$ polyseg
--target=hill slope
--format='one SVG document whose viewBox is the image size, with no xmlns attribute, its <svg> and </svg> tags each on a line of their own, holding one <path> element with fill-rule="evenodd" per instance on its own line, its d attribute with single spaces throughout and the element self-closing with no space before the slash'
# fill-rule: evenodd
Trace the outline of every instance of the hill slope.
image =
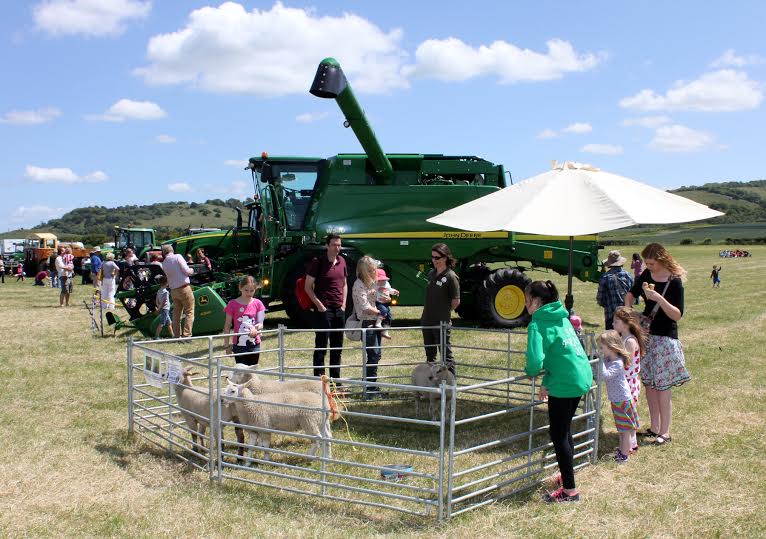
<svg viewBox="0 0 766 539">
<path fill-rule="evenodd" d="M 236 221 L 235 207 L 243 207 L 243 201 L 232 198 L 225 201 L 218 199 L 209 200 L 203 203 L 171 202 L 146 205 L 132 205 L 109 208 L 98 206 L 75 209 L 56 219 L 43 223 L 31 229 L 20 229 L 0 234 L 0 238 L 25 238 L 30 232 L 39 231 L 51 232 L 66 240 L 79 240 L 91 245 L 112 241 L 114 225 L 154 228 L 160 241 L 184 234 L 188 227 L 213 227 L 228 228 L 234 225 Z"/>
</svg>

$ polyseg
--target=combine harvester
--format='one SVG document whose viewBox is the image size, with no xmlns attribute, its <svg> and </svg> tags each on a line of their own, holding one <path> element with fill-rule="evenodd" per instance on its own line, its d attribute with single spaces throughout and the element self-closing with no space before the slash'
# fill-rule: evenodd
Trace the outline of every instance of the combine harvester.
<svg viewBox="0 0 766 539">
<path fill-rule="evenodd" d="M 248 161 L 258 196 L 248 207 L 249 213 L 246 226 L 240 213 L 235 228 L 171 239 L 176 252 L 186 255 L 201 246 L 217 264 L 216 272 L 202 272 L 192 279 L 197 300 L 193 333 L 199 335 L 222 331 L 224 316 L 222 310 L 228 299 L 237 295 L 236 274 L 251 273 L 264 284 L 258 294 L 271 311 L 285 309 L 294 325 L 305 325 L 308 313 L 300 309 L 294 292 L 296 280 L 303 275 L 310 258 L 323 253 L 325 235 L 338 232 L 343 238 L 343 253 L 349 264 L 349 279 L 353 282 L 355 262 L 365 254 L 380 260 L 400 294 L 398 306 L 422 306 L 426 281 L 423 277 L 430 267 L 430 247 L 437 242 L 447 242 L 458 261 L 456 270 L 461 282 L 460 317 L 490 326 L 510 328 L 525 326 L 529 320 L 522 291 L 530 280 L 523 272 L 525 267 L 547 268 L 564 275 L 568 268 L 568 238 L 518 234 L 511 232 L 462 232 L 425 222 L 428 217 L 506 187 L 504 167 L 475 156 L 430 154 L 388 154 L 384 153 L 338 62 L 330 57 L 320 63 L 310 92 L 317 97 L 335 99 L 345 118 L 344 126 L 352 128 L 365 153 L 339 154 L 325 159 L 313 157 L 272 157 L 265 153 Z M 154 274 L 147 274 L 145 284 L 117 294 L 124 304 L 129 300 L 132 322 L 149 336 L 155 317 L 145 311 L 153 308 Z M 574 277 L 596 282 L 599 276 L 597 236 L 575 238 Z"/>
</svg>

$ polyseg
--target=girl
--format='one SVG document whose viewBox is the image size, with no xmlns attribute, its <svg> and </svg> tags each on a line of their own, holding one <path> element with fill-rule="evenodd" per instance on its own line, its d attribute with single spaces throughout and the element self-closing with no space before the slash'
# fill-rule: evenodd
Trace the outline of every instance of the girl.
<svg viewBox="0 0 766 539">
<path fill-rule="evenodd" d="M 265 316 L 265 305 L 258 299 L 253 297 L 260 284 L 250 275 L 242 278 L 239 283 L 240 296 L 228 302 L 224 311 L 226 315 L 225 324 L 223 330 L 226 354 L 236 354 L 236 362 L 252 366 L 258 365 L 261 339 L 260 334 Z M 234 344 L 230 342 L 230 336 Z"/>
<path fill-rule="evenodd" d="M 651 424 L 641 435 L 655 438 L 653 445 L 662 446 L 671 441 L 670 433 L 672 410 L 672 388 L 687 382 L 692 378 L 686 369 L 683 348 L 678 338 L 678 323 L 684 312 L 684 281 L 687 273 L 661 244 L 653 243 L 646 246 L 641 253 L 645 261 L 646 269 L 625 296 L 625 306 L 630 307 L 639 295 L 644 296 L 645 306 L 643 314 L 651 320 L 642 361 L 641 377 L 648 405 Z"/>
<path fill-rule="evenodd" d="M 604 332 L 599 336 L 598 341 L 603 358 L 601 366 L 601 375 L 605 382 L 619 437 L 619 446 L 616 451 L 614 459 L 619 464 L 627 463 L 631 447 L 631 434 L 635 435 L 639 426 L 637 414 L 623 370 L 630 364 L 630 356 L 624 346 L 622 338 L 616 330 L 609 330 Z"/>
<path fill-rule="evenodd" d="M 630 390 L 632 399 L 637 413 L 638 413 L 638 400 L 640 393 L 639 372 L 640 374 L 640 359 L 644 352 L 645 338 L 638 319 L 634 312 L 624 307 L 619 307 L 615 312 L 613 323 L 613 327 L 622 337 L 624 346 L 628 353 L 631 359 L 629 365 L 625 367 L 624 373 Z M 631 453 L 637 452 L 638 447 L 635 432 L 631 436 Z"/>
<path fill-rule="evenodd" d="M 559 294 L 554 284 L 550 280 L 532 282 L 525 289 L 526 308 L 532 318 L 528 328 L 527 359 L 525 371 L 528 376 L 536 376 L 544 372 L 539 398 L 548 402 L 549 432 L 562 478 L 562 487 L 544 496 L 544 501 L 551 503 L 580 501 L 579 493 L 576 489 L 573 464 L 574 456 L 574 444 L 571 432 L 571 423 L 582 396 L 586 394 L 592 383 L 592 373 L 590 365 L 576 333 L 568 319 L 569 315 L 559 300 Z"/>
</svg>

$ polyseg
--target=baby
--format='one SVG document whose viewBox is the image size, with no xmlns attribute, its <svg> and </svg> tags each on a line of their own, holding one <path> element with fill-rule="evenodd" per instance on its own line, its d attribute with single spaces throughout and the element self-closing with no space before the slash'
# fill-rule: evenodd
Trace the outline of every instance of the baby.
<svg viewBox="0 0 766 539">
<path fill-rule="evenodd" d="M 384 269 L 378 268 L 376 277 L 377 283 L 376 307 L 380 313 L 376 318 L 375 327 L 382 328 L 383 326 L 390 327 L 392 323 L 392 313 L 389 305 L 392 301 L 391 296 L 399 296 L 399 291 L 391 287 L 386 273 Z M 386 330 L 381 333 L 382 337 L 389 339 L 391 338 L 390 331 Z"/>
</svg>

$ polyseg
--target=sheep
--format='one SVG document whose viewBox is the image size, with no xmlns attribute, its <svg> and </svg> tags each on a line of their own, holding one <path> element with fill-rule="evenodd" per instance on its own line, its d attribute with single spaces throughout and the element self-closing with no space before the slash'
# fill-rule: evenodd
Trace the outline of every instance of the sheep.
<svg viewBox="0 0 766 539">
<path fill-rule="evenodd" d="M 330 413 L 322 412 L 323 396 L 315 393 L 305 392 L 287 392 L 255 395 L 247 386 L 229 382 L 223 393 L 223 399 L 233 403 L 237 414 L 242 423 L 252 427 L 295 432 L 301 430 L 307 434 L 318 437 L 332 438 L 330 422 Z M 271 433 L 249 430 L 248 460 L 253 458 L 253 446 L 257 445 L 266 449 L 270 447 Z M 320 447 L 321 440 L 316 438 L 308 454 L 313 456 Z M 307 409 L 278 406 L 282 404 L 310 407 L 316 409 Z M 328 447 L 328 457 L 333 456 L 331 443 Z M 271 460 L 268 452 L 264 456 L 264 460 Z M 254 402 L 255 398 L 262 402 Z"/>
<path fill-rule="evenodd" d="M 256 373 L 255 368 L 244 364 L 236 364 L 230 380 L 236 384 L 242 384 L 248 387 L 255 395 L 277 393 L 281 393 L 286 391 L 297 392 L 308 392 L 322 394 L 325 383 L 321 380 L 308 379 L 283 381 L 273 380 L 264 380 Z"/>
<path fill-rule="evenodd" d="M 448 418 L 451 413 L 451 406 L 453 390 L 448 388 L 455 386 L 455 376 L 446 366 L 437 364 L 432 362 L 426 362 L 418 365 L 412 370 L 411 381 L 412 386 L 431 387 L 438 388 L 444 381 L 448 387 L 446 394 L 446 413 Z M 416 417 L 419 416 L 419 403 L 420 399 L 429 398 L 429 410 L 432 422 L 439 419 L 439 411 L 441 396 L 439 393 L 414 391 L 416 410 Z"/>
<path fill-rule="evenodd" d="M 191 430 L 192 444 L 192 450 L 196 451 L 198 446 L 204 448 L 205 434 L 207 429 L 210 407 L 208 388 L 193 386 L 191 376 L 195 375 L 190 368 L 184 368 L 182 372 L 180 381 L 174 387 L 178 406 L 187 426 Z M 221 413 L 223 421 L 239 423 L 234 407 L 229 403 L 222 402 Z M 236 438 L 239 444 L 244 444 L 244 431 L 239 427 L 235 427 Z M 239 457 L 243 455 L 243 446 L 239 445 L 238 450 Z M 201 438 L 197 444 L 197 432 Z"/>
</svg>

